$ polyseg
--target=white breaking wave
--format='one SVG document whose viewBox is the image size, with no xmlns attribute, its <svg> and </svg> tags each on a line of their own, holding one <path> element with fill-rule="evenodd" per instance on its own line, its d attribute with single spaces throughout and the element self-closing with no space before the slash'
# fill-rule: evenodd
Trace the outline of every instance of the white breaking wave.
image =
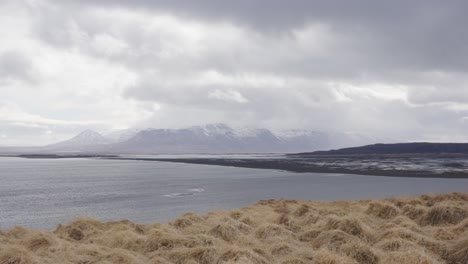
<svg viewBox="0 0 468 264">
<path fill-rule="evenodd" d="M 192 196 L 194 195 L 205 191 L 205 189 L 201 188 L 194 188 L 192 189 L 187 189 L 186 192 L 177 193 L 173 193 L 164 195 L 166 197 L 179 197 Z"/>
</svg>

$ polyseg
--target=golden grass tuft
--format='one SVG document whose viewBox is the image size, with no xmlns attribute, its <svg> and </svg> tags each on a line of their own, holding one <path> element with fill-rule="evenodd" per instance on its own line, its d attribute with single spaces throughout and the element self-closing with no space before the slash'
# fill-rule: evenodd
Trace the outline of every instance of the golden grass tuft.
<svg viewBox="0 0 468 264">
<path fill-rule="evenodd" d="M 329 218 L 327 224 L 326 222 L 325 229 L 328 230 L 340 230 L 351 235 L 358 237 L 365 240 L 373 240 L 372 236 L 368 230 L 368 228 L 363 225 L 361 221 L 357 218 L 353 217 L 347 217 L 343 218 Z"/>
<path fill-rule="evenodd" d="M 442 260 L 437 258 L 426 253 L 422 250 L 407 250 L 409 251 L 396 252 L 392 252 L 385 255 L 381 262 L 387 264 L 441 264 L 446 263 Z"/>
<path fill-rule="evenodd" d="M 48 248 L 52 245 L 53 241 L 53 240 L 49 238 L 45 235 L 40 234 L 38 235 L 29 239 L 25 241 L 25 244 L 28 249 L 32 251 L 36 251 L 41 249 Z"/>
<path fill-rule="evenodd" d="M 209 234 L 222 239 L 226 241 L 230 242 L 237 238 L 240 234 L 239 230 L 234 227 L 233 226 L 226 223 L 221 223 L 212 228 L 209 232 Z"/>
<path fill-rule="evenodd" d="M 465 234 L 464 238 L 462 238 L 454 242 L 449 246 L 449 250 L 447 258 L 451 263 L 456 264 L 461 264 L 468 263 L 468 234 Z"/>
<path fill-rule="evenodd" d="M 238 249 L 232 248 L 234 249 L 228 249 L 224 252 L 221 255 L 217 263 L 235 263 L 244 264 L 242 263 L 249 264 L 263 264 L 270 263 L 265 259 L 263 258 L 259 255 L 251 250 L 245 249 Z"/>
<path fill-rule="evenodd" d="M 414 248 L 419 248 L 419 247 L 416 243 L 400 238 L 392 238 L 388 239 L 384 239 L 375 244 L 375 247 L 381 250 L 386 251 L 402 251 Z"/>
<path fill-rule="evenodd" d="M 196 223 L 199 223 L 204 221 L 203 218 L 194 213 L 186 213 L 181 217 L 175 220 L 172 224 L 174 226 L 178 228 L 184 228 L 190 226 L 191 226 Z"/>
<path fill-rule="evenodd" d="M 67 225 L 59 225 L 54 232 L 43 232 L 17 227 L 0 233 L 0 264 L 36 264 L 55 263 L 106 264 L 138 264 L 142 263 L 157 264 L 226 264 L 230 263 L 249 264 L 432 264 L 468 264 L 468 195 L 463 193 L 428 195 L 412 198 L 395 198 L 377 201 L 354 201 L 324 202 L 279 200 L 265 200 L 248 207 L 229 211 L 219 211 L 200 216 L 194 213 L 188 213 L 167 224 L 138 225 L 126 220 L 105 223 L 90 219 L 78 219 Z"/>
<path fill-rule="evenodd" d="M 354 264 L 357 263 L 353 260 L 339 255 L 334 252 L 325 249 L 321 249 L 321 250 L 316 251 L 315 255 L 313 259 L 313 264 Z"/>
<path fill-rule="evenodd" d="M 146 239 L 143 247 L 145 252 L 153 252 L 159 250 L 170 250 L 174 248 L 183 247 L 188 244 L 186 238 L 176 233 L 167 232 L 159 230 L 155 230 L 150 233 Z"/>
<path fill-rule="evenodd" d="M 294 213 L 295 216 L 301 217 L 305 215 L 310 211 L 310 207 L 306 204 L 303 204 L 297 208 Z"/>
<path fill-rule="evenodd" d="M 181 248 L 174 250 L 169 254 L 168 259 L 173 263 L 185 263 L 191 261 L 195 263 L 202 264 L 207 264 L 214 263 L 218 254 L 216 249 L 211 247 L 197 247 L 195 248 Z"/>
<path fill-rule="evenodd" d="M 406 205 L 403 208 L 403 214 L 409 218 L 413 220 L 415 220 L 421 218 L 426 212 L 427 211 L 425 207 L 417 205 L 416 206 Z"/>
<path fill-rule="evenodd" d="M 392 205 L 393 204 L 378 202 L 374 202 L 370 203 L 366 212 L 369 214 L 380 218 L 387 219 L 393 218 L 399 214 L 399 209 Z"/>
<path fill-rule="evenodd" d="M 277 244 L 279 245 L 274 245 L 271 251 L 271 254 L 274 256 L 284 256 L 289 254 L 293 252 L 293 250 L 289 245 L 285 244 Z"/>
<path fill-rule="evenodd" d="M 31 264 L 36 263 L 31 256 L 31 253 L 25 248 L 18 245 L 1 245 L 0 250 L 0 264 Z"/>
<path fill-rule="evenodd" d="M 332 230 L 330 231 L 324 231 L 319 234 L 312 242 L 311 245 L 315 248 L 325 248 L 336 251 L 337 250 L 341 250 L 342 246 L 349 243 L 358 243 L 359 239 L 340 230 Z"/>
<path fill-rule="evenodd" d="M 287 232 L 284 227 L 274 224 L 267 224 L 259 227 L 255 232 L 255 237 L 258 239 L 263 240 L 271 238 L 275 238 L 282 235 L 282 234 Z"/>
<path fill-rule="evenodd" d="M 423 222 L 424 224 L 433 225 L 453 224 L 457 224 L 463 220 L 468 216 L 468 210 L 459 207 L 453 206 L 436 206 L 429 209 L 429 210 L 424 217 Z"/>
<path fill-rule="evenodd" d="M 350 257 L 360 264 L 375 264 L 379 263 L 379 257 L 369 245 L 361 243 L 351 243 L 353 244 L 348 244 L 343 247 L 343 251 Z"/>
</svg>

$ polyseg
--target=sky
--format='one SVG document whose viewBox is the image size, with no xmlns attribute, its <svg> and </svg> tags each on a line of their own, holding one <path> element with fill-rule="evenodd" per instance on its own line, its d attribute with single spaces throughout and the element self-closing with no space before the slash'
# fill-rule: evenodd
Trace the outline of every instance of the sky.
<svg viewBox="0 0 468 264">
<path fill-rule="evenodd" d="M 133 128 L 178 128 L 210 123 L 223 123 L 233 126 L 261 127 L 274 130 L 301 129 L 360 133 L 404 141 L 422 141 L 461 142 L 468 141 L 468 75 L 468 1 L 396 0 L 389 1 L 281 0 L 178 0 L 80 0 L 1 0 L 0 8 L 0 145 L 42 145 L 68 138 L 86 129 L 107 133 L 114 130 Z"/>
</svg>

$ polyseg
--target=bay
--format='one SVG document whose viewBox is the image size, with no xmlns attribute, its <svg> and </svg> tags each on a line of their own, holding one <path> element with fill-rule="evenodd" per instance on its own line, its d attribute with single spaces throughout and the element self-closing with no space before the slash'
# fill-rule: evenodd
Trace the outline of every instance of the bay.
<svg viewBox="0 0 468 264">
<path fill-rule="evenodd" d="M 116 221 L 126 219 L 139 223 L 167 222 L 187 212 L 205 213 L 215 210 L 236 208 L 250 205 L 262 199 L 280 199 L 325 200 L 371 199 L 457 191 L 468 191 L 468 179 L 432 179 L 309 173 L 298 173 L 261 169 L 254 169 L 147 161 L 92 159 L 28 159 L 9 157 L 0 158 L 0 230 L 7 230 L 17 225 L 45 230 L 52 230 L 59 224 L 67 223 L 78 217 L 89 217 L 104 221 Z"/>
</svg>

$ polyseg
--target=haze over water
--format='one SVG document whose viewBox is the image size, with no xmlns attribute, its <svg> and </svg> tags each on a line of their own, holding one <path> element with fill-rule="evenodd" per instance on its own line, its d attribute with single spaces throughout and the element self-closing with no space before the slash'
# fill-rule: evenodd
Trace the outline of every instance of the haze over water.
<svg viewBox="0 0 468 264">
<path fill-rule="evenodd" d="M 158 221 L 169 221 L 186 212 L 205 213 L 212 210 L 235 208 L 249 205 L 259 200 L 272 198 L 328 200 L 377 198 L 468 190 L 468 179 L 433 179 L 380 177 L 349 175 L 304 173 L 300 174 L 281 171 L 156 162 L 88 159 L 38 159 L 0 158 L 0 230 L 9 229 L 16 225 L 50 230 L 60 223 L 65 223 L 79 216 L 86 216 L 106 221 L 127 219 L 140 223 L 150 223 Z"/>
</svg>

